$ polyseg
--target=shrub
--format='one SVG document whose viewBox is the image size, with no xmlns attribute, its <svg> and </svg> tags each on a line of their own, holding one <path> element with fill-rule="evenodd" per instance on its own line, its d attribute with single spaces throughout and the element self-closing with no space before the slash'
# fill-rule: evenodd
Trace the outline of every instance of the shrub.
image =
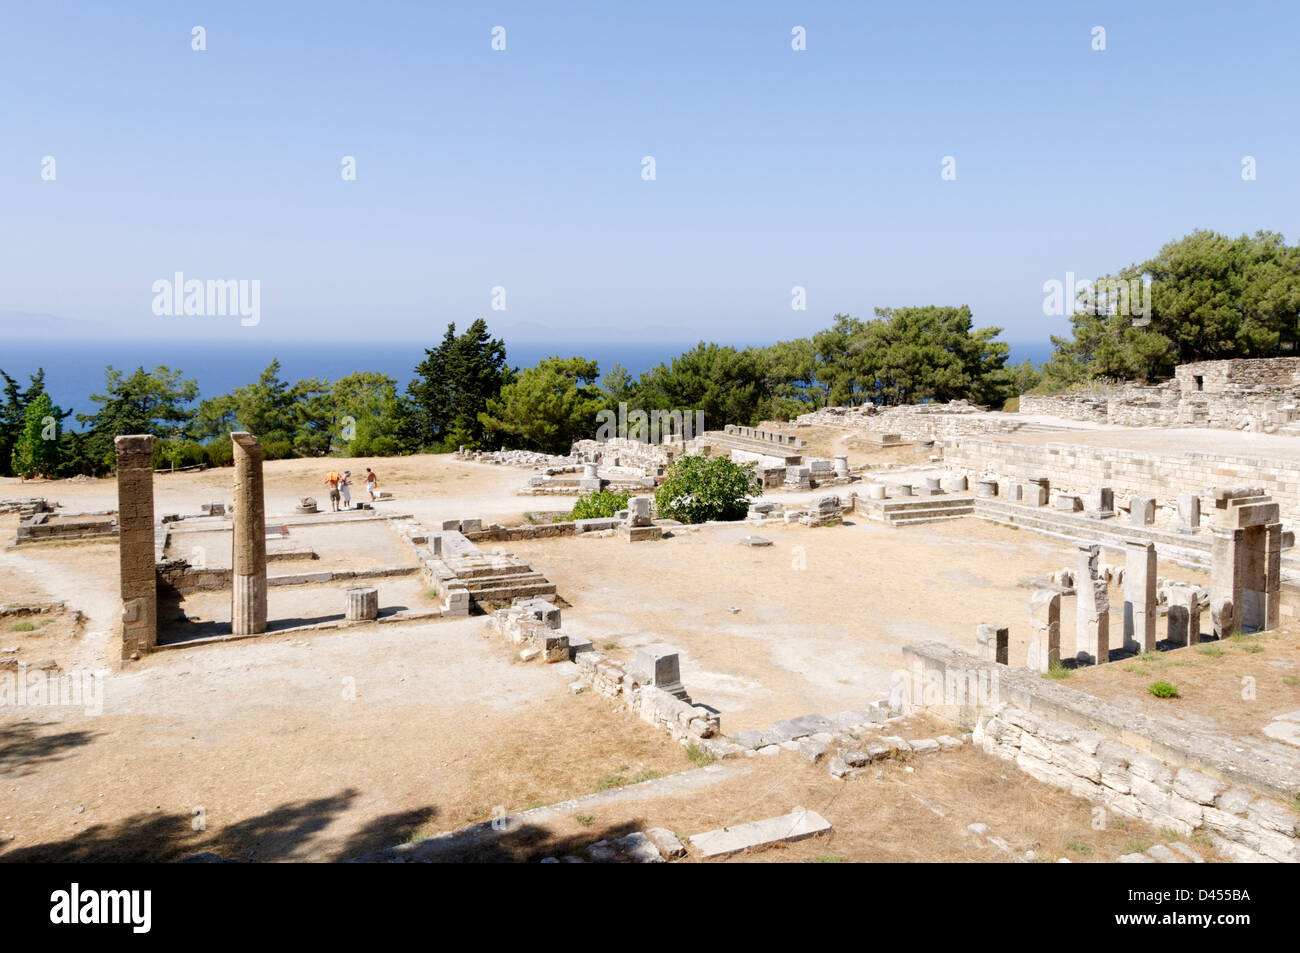
<svg viewBox="0 0 1300 953">
<path fill-rule="evenodd" d="M 685 456 L 676 461 L 668 471 L 664 482 L 654 494 L 659 515 L 685 523 L 700 523 L 712 520 L 741 520 L 746 516 L 753 485 L 753 465 L 740 465 L 725 457 Z"/>
<path fill-rule="evenodd" d="M 1164 681 L 1157 681 L 1148 686 L 1148 691 L 1154 696 L 1160 698 L 1174 698 L 1179 697 L 1178 689 L 1171 683 Z"/>
<path fill-rule="evenodd" d="M 605 490 L 579 498 L 569 516 L 571 520 L 613 517 L 616 513 L 628 506 L 629 494 L 624 493 L 620 494 Z"/>
</svg>

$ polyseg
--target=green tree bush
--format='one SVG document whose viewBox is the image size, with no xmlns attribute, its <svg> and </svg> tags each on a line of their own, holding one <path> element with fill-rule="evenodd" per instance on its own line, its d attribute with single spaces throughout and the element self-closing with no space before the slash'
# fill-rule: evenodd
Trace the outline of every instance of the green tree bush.
<svg viewBox="0 0 1300 953">
<path fill-rule="evenodd" d="M 659 516 L 693 524 L 714 520 L 740 520 L 746 516 L 753 491 L 754 478 L 752 465 L 736 464 L 726 457 L 708 457 L 692 455 L 679 458 L 668 470 L 664 481 L 654 493 Z"/>
<path fill-rule="evenodd" d="M 569 515 L 570 520 L 601 518 L 613 517 L 619 511 L 628 507 L 629 493 L 616 493 L 606 490 L 602 490 L 596 493 L 589 494 L 578 499 Z"/>
<path fill-rule="evenodd" d="M 59 461 L 60 417 L 48 394 L 41 392 L 26 405 L 24 427 L 15 444 L 12 454 L 12 468 L 14 473 L 25 479 L 55 476 Z"/>
</svg>

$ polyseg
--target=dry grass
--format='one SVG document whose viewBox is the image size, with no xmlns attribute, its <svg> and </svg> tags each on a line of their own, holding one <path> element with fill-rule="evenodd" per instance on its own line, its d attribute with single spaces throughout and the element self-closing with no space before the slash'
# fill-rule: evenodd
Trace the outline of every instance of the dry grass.
<svg viewBox="0 0 1300 953">
<path fill-rule="evenodd" d="M 1163 652 L 1147 653 L 1124 661 L 1076 670 L 1070 680 L 1070 686 L 1102 698 L 1134 705 L 1148 713 L 1181 716 L 1237 734 L 1255 736 L 1277 714 L 1300 709 L 1300 635 L 1290 626 L 1272 632 L 1241 636 Z M 1152 696 L 1146 687 L 1159 679 L 1176 685 L 1179 697 L 1163 699 Z"/>
<path fill-rule="evenodd" d="M 1063 792 L 1039 784 L 1007 764 L 968 747 L 960 751 L 882 765 L 879 773 L 841 782 L 830 777 L 824 764 L 808 765 L 787 752 L 772 759 L 761 757 L 741 762 L 739 774 L 714 786 L 684 794 L 622 799 L 500 836 L 488 848 L 466 855 L 479 859 L 535 860 L 575 852 L 596 841 L 652 827 L 669 828 L 682 839 L 711 829 L 784 814 L 797 806 L 817 811 L 833 825 L 831 833 L 796 843 L 774 845 L 719 859 L 727 862 L 1012 862 L 1033 850 L 1037 861 L 1110 862 L 1125 853 L 1169 840 L 1169 836 L 1142 823 L 1111 816 L 1107 829 L 1094 829 L 1094 807 Z M 967 831 L 968 824 L 987 824 L 989 833 L 1007 842 L 1010 853 Z M 1192 840 L 1192 846 L 1207 860 L 1219 859 L 1209 845 Z"/>
</svg>

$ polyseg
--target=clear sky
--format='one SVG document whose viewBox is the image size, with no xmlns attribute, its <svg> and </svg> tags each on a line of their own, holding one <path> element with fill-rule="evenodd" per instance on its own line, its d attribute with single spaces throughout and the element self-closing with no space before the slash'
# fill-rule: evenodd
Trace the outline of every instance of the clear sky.
<svg viewBox="0 0 1300 953">
<path fill-rule="evenodd" d="M 970 304 L 978 325 L 1001 325 L 1008 341 L 1040 340 L 1068 323 L 1042 314 L 1044 281 L 1104 274 L 1144 258 L 1191 230 L 1300 232 L 1299 3 L 1194 2 L 656 3 L 171 3 L 6 3 L 0 19 L 0 339 L 75 330 L 113 336 L 314 339 L 345 335 L 423 341 L 481 315 L 509 341 L 690 340 L 761 343 L 813 333 L 840 311 L 868 317 L 875 306 Z M 179 271 L 188 278 L 260 280 L 260 323 L 245 328 L 236 317 L 155 317 L 153 283 Z M 806 287 L 807 310 L 791 309 L 792 287 Z M 1242 157 L 1255 157 L 1257 180 L 1242 181 Z M 356 181 L 341 178 L 342 157 L 355 156 Z M 493 27 L 505 27 L 506 50 L 492 50 Z M 806 30 L 806 51 L 792 50 L 793 27 Z M 192 50 L 193 26 L 204 27 L 206 50 Z M 505 311 L 490 308 L 496 286 L 506 288 Z M 655 180 L 642 178 L 642 157 L 655 157 Z M 943 157 L 955 158 L 956 179 L 941 178 Z M 1093 27 L 1105 27 L 1105 51 L 1093 50 Z M 42 178 L 46 155 L 54 157 L 55 179 Z"/>
</svg>

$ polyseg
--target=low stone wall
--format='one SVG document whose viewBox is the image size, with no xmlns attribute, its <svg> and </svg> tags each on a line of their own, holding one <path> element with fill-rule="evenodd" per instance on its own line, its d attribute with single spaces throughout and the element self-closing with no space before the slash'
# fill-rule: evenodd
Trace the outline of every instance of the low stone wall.
<svg viewBox="0 0 1300 953">
<path fill-rule="evenodd" d="M 1300 813 L 1293 808 L 1300 781 L 1300 752 L 1279 743 L 1223 734 L 1173 717 L 1148 715 L 1098 699 L 1030 672 L 978 658 L 943 644 L 933 642 L 904 648 L 906 677 L 899 677 L 894 687 L 905 710 L 919 709 L 973 729 L 973 740 L 987 752 L 1014 764 L 1028 775 L 1121 814 L 1187 835 L 1203 830 L 1222 853 L 1238 861 L 1300 862 Z"/>
<path fill-rule="evenodd" d="M 105 511 L 93 513 L 57 515 L 43 509 L 20 521 L 14 542 L 19 545 L 57 540 L 80 540 L 110 537 L 118 535 L 118 524 L 113 517 L 117 511 Z M 76 517 L 103 517 L 99 519 L 91 518 L 79 519 Z"/>
<path fill-rule="evenodd" d="M 710 739 L 720 734 L 720 714 L 708 708 L 683 701 L 666 691 L 642 681 L 639 675 L 593 649 L 576 655 L 580 677 L 585 685 L 609 697 L 622 699 L 631 711 L 647 722 L 663 728 L 676 740 L 687 743 Z"/>
<path fill-rule="evenodd" d="M 589 688 L 609 697 L 622 699 L 630 711 L 647 722 L 663 729 L 682 744 L 703 743 L 707 751 L 712 747 L 708 740 L 721 736 L 720 714 L 710 708 L 692 704 L 677 678 L 677 653 L 649 653 L 660 660 L 662 670 L 657 672 L 655 662 L 647 661 L 645 671 L 623 666 L 594 649 L 589 639 L 568 636 L 562 629 L 560 608 L 545 600 L 532 598 L 492 613 L 491 622 L 494 630 L 515 644 L 526 646 L 519 655 L 525 662 L 537 658 L 549 663 L 574 662 L 577 670 L 570 689 L 576 692 Z"/>
<path fill-rule="evenodd" d="M 880 408 L 870 404 L 851 407 L 829 407 L 797 417 L 794 423 L 799 426 L 825 426 L 877 433 L 895 434 L 909 441 L 924 441 L 953 435 L 1015 432 L 1025 426 L 1027 422 L 1013 414 L 991 412 L 988 408 L 963 401 L 954 401 L 947 403 L 914 404 Z"/>
<path fill-rule="evenodd" d="M 1288 523 L 1300 512 L 1300 463 L 1285 459 L 1194 451 L 1162 453 L 1055 442 L 1043 444 L 1016 444 L 985 437 L 961 436 L 944 440 L 944 466 L 965 472 L 973 478 L 992 472 L 1002 479 L 1024 482 L 1043 475 L 1050 479 L 1052 490 L 1081 496 L 1094 487 L 1112 487 L 1117 497 L 1160 497 L 1163 505 L 1173 505 L 1179 493 L 1201 494 L 1207 487 L 1235 485 L 1257 486 L 1279 503 Z"/>
</svg>

